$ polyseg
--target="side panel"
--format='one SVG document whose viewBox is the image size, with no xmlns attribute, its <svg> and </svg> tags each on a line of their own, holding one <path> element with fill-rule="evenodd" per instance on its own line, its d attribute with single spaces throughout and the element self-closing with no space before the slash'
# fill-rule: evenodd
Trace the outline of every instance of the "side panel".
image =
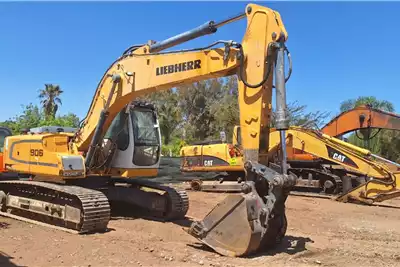
<svg viewBox="0 0 400 267">
<path fill-rule="evenodd" d="M 229 154 L 229 144 L 215 144 L 211 145 L 200 145 L 188 146 L 181 149 L 181 159 L 182 157 L 181 167 L 183 171 L 243 171 L 243 164 L 242 157 L 231 157 Z"/>
<path fill-rule="evenodd" d="M 62 178 L 75 177 L 73 178 L 82 177 L 84 173 L 83 158 L 78 155 L 69 155 L 68 152 L 67 141 L 68 137 L 61 134 L 54 135 L 50 134 L 45 134 L 43 135 L 24 135 L 7 137 L 4 152 L 4 164 L 7 170 L 22 173 L 27 173 L 42 176 L 53 176 L 62 179 L 61 174 L 66 176 Z"/>
</svg>

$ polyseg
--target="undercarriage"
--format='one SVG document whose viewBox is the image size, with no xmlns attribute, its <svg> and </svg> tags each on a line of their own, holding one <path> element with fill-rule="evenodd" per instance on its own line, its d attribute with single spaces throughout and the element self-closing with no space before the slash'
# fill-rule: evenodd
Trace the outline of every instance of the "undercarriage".
<svg viewBox="0 0 400 267">
<path fill-rule="evenodd" d="M 42 225 L 74 233 L 82 233 L 102 232 L 107 230 L 107 226 L 110 219 L 112 210 L 120 203 L 131 205 L 133 210 L 152 218 L 162 220 L 174 220 L 184 218 L 189 207 L 189 201 L 186 192 L 162 185 L 155 182 L 130 179 L 115 179 L 99 177 L 93 177 L 79 180 L 70 180 L 63 184 L 38 181 L 24 181 L 16 180 L 0 181 L 0 215 L 28 222 Z"/>
<path fill-rule="evenodd" d="M 296 184 L 292 189 L 291 194 L 296 194 L 300 192 L 305 193 L 316 193 L 328 196 L 337 196 L 347 192 L 366 181 L 366 177 L 361 177 L 357 174 L 349 175 L 349 171 L 345 171 L 342 169 L 332 169 L 321 166 L 310 168 L 310 166 L 298 166 L 294 167 L 290 166 L 288 170 L 292 173 L 297 176 L 297 180 Z M 193 179 L 190 183 L 190 187 L 187 188 L 195 191 L 236 193 L 240 192 L 244 181 L 240 172 L 235 173 L 231 172 L 227 176 L 221 175 L 215 181 L 204 181 L 200 179 Z M 272 164 L 271 163 L 271 167 L 279 165 Z"/>
</svg>

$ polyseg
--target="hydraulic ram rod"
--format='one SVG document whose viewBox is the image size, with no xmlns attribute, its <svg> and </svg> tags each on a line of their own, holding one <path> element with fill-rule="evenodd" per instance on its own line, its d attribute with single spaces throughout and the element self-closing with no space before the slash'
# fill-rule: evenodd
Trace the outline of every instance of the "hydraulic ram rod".
<svg viewBox="0 0 400 267">
<path fill-rule="evenodd" d="M 245 12 L 216 23 L 213 21 L 209 21 L 198 27 L 167 39 L 154 44 L 150 46 L 150 52 L 152 53 L 161 51 L 180 44 L 199 37 L 215 33 L 219 27 L 223 26 L 227 24 L 241 19 L 245 17 Z"/>
<path fill-rule="evenodd" d="M 400 168 L 400 164 L 397 163 L 384 158 L 374 154 L 371 154 L 371 156 L 375 157 L 375 158 L 387 163 L 394 165 Z"/>
<path fill-rule="evenodd" d="M 288 117 L 287 114 L 286 99 L 285 76 L 284 69 L 285 65 L 284 56 L 284 51 L 285 47 L 283 42 L 281 42 L 278 47 L 275 71 L 276 87 L 276 129 L 280 131 L 280 137 L 282 153 L 281 166 L 283 174 L 287 174 L 288 167 L 287 166 L 287 157 L 285 132 L 289 127 Z"/>
</svg>

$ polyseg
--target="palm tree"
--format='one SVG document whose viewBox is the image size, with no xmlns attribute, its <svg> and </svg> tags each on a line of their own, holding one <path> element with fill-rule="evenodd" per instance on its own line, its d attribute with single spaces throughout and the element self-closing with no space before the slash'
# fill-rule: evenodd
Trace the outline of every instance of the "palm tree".
<svg viewBox="0 0 400 267">
<path fill-rule="evenodd" d="M 60 87 L 59 85 L 49 84 L 45 84 L 45 88 L 40 90 L 39 91 L 39 97 L 41 100 L 41 104 L 44 110 L 46 118 L 47 117 L 55 118 L 55 115 L 58 109 L 59 105 L 63 105 L 61 101 L 60 96 L 63 92 Z"/>
</svg>

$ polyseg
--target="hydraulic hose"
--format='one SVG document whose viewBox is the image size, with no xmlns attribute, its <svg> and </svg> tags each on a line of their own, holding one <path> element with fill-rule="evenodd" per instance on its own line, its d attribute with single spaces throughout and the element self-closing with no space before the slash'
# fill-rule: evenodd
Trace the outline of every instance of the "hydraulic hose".
<svg viewBox="0 0 400 267">
<path fill-rule="evenodd" d="M 270 43 L 268 47 L 267 58 L 266 56 L 266 61 L 268 65 L 267 67 L 267 71 L 264 76 L 262 80 L 262 81 L 257 84 L 249 84 L 244 78 L 244 56 L 243 47 L 240 45 L 238 45 L 240 50 L 240 65 L 239 72 L 240 78 L 245 85 L 250 88 L 256 88 L 262 86 L 268 79 L 271 72 L 272 62 L 276 62 L 276 55 L 273 50 L 273 45 L 274 47 L 275 43 Z M 292 72 L 292 60 L 290 52 L 287 48 L 286 45 L 284 49 L 284 50 L 288 58 L 289 66 L 289 70 L 288 75 L 285 79 L 285 83 L 290 79 Z M 272 88 L 275 88 L 274 84 Z"/>
<path fill-rule="evenodd" d="M 251 88 L 257 88 L 263 85 L 268 79 L 271 72 L 272 63 L 277 58 L 273 58 L 273 60 L 271 60 L 273 55 L 275 55 L 272 50 L 272 45 L 274 43 L 269 44 L 268 49 L 266 60 L 268 66 L 267 67 L 267 71 L 264 76 L 262 80 L 262 81 L 257 84 L 253 85 L 254 84 L 249 84 L 244 78 L 243 69 L 244 71 L 244 55 L 243 48 L 240 44 L 239 46 L 240 52 L 239 57 L 240 55 L 240 62 L 239 73 L 241 81 L 248 87 Z"/>
</svg>

